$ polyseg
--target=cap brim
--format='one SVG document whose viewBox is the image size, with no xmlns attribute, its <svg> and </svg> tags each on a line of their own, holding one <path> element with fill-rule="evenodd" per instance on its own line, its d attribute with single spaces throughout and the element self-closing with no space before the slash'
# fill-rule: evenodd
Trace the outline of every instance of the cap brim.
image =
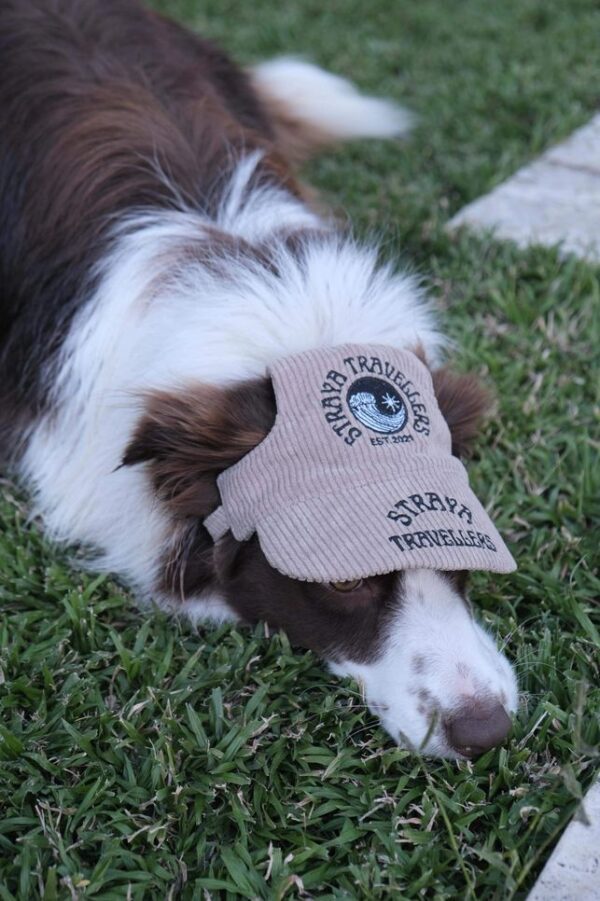
<svg viewBox="0 0 600 901">
<path fill-rule="evenodd" d="M 283 574 L 304 581 L 348 581 L 405 569 L 476 570 L 506 573 L 516 569 L 515 562 L 489 517 L 469 486 L 465 469 L 459 460 L 444 460 L 444 468 L 426 473 L 414 472 L 355 487 L 340 484 L 338 488 L 320 496 L 297 502 L 260 520 L 255 527 L 260 545 L 269 563 Z"/>
</svg>

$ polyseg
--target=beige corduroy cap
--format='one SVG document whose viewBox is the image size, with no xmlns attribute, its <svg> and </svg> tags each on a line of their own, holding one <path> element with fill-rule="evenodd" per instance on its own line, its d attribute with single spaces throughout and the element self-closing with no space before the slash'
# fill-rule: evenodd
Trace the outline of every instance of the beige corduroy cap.
<svg viewBox="0 0 600 901">
<path fill-rule="evenodd" d="M 347 581 L 409 568 L 461 569 L 511 572 L 516 564 L 480 502 L 470 489 L 465 468 L 451 453 L 451 436 L 436 401 L 428 368 L 412 352 L 385 346 L 348 344 L 309 351 L 278 360 L 268 368 L 276 396 L 277 413 L 274 426 L 263 442 L 217 479 L 222 505 L 204 521 L 215 542 L 230 529 L 237 540 L 247 540 L 255 532 L 269 564 L 289 577 L 310 581 Z"/>
</svg>

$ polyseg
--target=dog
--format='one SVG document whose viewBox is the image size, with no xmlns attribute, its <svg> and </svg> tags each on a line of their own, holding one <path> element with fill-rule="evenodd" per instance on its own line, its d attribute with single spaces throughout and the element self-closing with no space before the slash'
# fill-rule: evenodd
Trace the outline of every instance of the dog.
<svg viewBox="0 0 600 901">
<path fill-rule="evenodd" d="M 444 344 L 431 303 L 415 277 L 380 261 L 377 247 L 357 241 L 324 212 L 296 176 L 295 166 L 329 144 L 356 138 L 389 138 L 406 133 L 410 117 L 391 102 L 362 95 L 353 85 L 306 62 L 281 58 L 244 71 L 211 43 L 131 0 L 5 0 L 0 11 L 0 441 L 4 462 L 30 489 L 35 509 L 52 539 L 89 548 L 92 567 L 115 574 L 131 587 L 142 605 L 152 603 L 191 620 L 265 622 L 323 657 L 334 673 L 360 681 L 367 703 L 395 741 L 429 755 L 463 759 L 483 753 L 506 739 L 518 698 L 514 669 L 474 617 L 465 593 L 468 569 L 510 570 L 515 565 L 467 485 L 460 461 L 477 433 L 488 398 L 476 379 L 440 365 Z M 387 494 L 380 498 L 378 472 L 386 473 Z"/>
</svg>

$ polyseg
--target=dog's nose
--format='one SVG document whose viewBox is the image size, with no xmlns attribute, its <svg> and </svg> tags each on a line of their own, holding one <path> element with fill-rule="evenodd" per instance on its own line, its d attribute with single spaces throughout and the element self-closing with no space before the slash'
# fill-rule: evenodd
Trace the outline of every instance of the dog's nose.
<svg viewBox="0 0 600 901">
<path fill-rule="evenodd" d="M 486 703 L 473 701 L 463 707 L 446 721 L 446 732 L 450 743 L 454 750 L 466 757 L 473 758 L 485 752 L 500 743 L 507 735 L 511 727 L 511 721 L 503 706 L 499 703 Z"/>
</svg>

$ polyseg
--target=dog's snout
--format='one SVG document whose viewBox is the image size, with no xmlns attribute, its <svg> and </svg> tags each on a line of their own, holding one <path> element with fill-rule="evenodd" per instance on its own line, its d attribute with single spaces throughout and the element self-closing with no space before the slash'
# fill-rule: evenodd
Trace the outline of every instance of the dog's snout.
<svg viewBox="0 0 600 901">
<path fill-rule="evenodd" d="M 478 701 L 472 701 L 463 707 L 444 722 L 447 736 L 452 748 L 465 757 L 473 758 L 501 743 L 508 734 L 511 727 L 511 720 L 503 706 L 498 702 L 486 703 Z"/>
</svg>

